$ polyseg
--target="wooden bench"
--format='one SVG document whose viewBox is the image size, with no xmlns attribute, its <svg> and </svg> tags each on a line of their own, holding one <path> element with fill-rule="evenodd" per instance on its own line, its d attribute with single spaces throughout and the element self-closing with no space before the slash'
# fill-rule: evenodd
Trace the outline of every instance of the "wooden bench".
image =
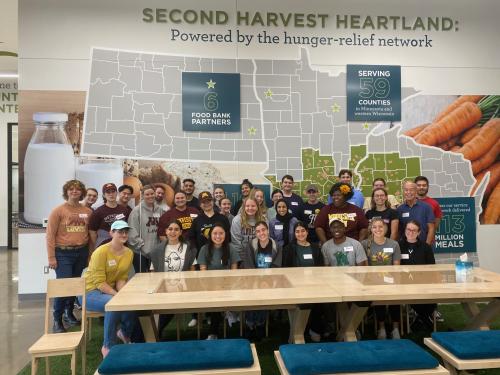
<svg viewBox="0 0 500 375">
<path fill-rule="evenodd" d="M 337 342 L 314 344 L 286 345 L 281 346 L 279 351 L 273 352 L 281 375 L 308 374 L 306 375 L 323 374 L 347 375 L 352 374 L 379 375 L 444 375 L 450 373 L 440 365 L 438 361 L 425 351 L 409 340 L 370 340 L 372 341 L 348 342 Z"/>
<path fill-rule="evenodd" d="M 445 366 L 451 374 L 458 374 L 460 371 L 496 368 L 500 368 L 500 331 L 463 331 L 459 332 L 446 332 L 434 333 L 431 338 L 424 338 L 424 344 L 441 357 Z M 458 344 L 461 346 L 457 348 L 453 347 Z"/>
<path fill-rule="evenodd" d="M 119 361 L 124 358 L 137 357 L 131 359 L 134 364 L 134 368 L 122 369 L 113 368 L 114 373 L 145 375 L 227 375 L 232 374 L 261 375 L 261 370 L 255 346 L 243 339 L 221 340 L 181 341 L 123 345 L 113 346 L 107 356 L 93 375 L 105 375 L 111 367 L 102 365 L 109 361 Z M 242 355 L 245 365 L 241 367 L 228 367 L 228 361 L 234 361 L 234 357 L 228 356 L 232 347 L 236 350 L 232 353 L 236 356 Z M 195 362 L 194 359 L 199 359 L 198 354 L 207 356 L 207 360 L 192 367 L 190 362 Z M 184 351 L 189 355 L 184 360 L 173 352 L 174 350 L 178 352 Z M 150 352 L 142 357 L 144 349 Z M 157 362 L 151 367 L 152 362 L 151 357 Z M 177 369 L 169 369 L 175 364 Z M 221 365 L 220 361 L 227 362 Z M 161 363 L 158 367 L 158 359 Z M 174 361 L 174 357 L 178 362 Z"/>
</svg>

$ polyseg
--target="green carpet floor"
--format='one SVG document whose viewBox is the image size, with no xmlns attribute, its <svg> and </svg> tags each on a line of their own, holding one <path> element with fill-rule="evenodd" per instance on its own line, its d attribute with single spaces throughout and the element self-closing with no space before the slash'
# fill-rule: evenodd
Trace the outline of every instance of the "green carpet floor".
<svg viewBox="0 0 500 375">
<path fill-rule="evenodd" d="M 270 326 L 269 337 L 264 339 L 256 344 L 263 375 L 278 375 L 279 372 L 274 362 L 273 351 L 278 348 L 280 344 L 286 343 L 288 339 L 288 324 L 285 318 L 283 321 L 273 321 Z M 95 318 L 92 328 L 92 338 L 87 345 L 87 374 L 93 374 L 101 361 L 100 349 L 102 344 L 103 330 L 102 322 Z M 444 318 L 444 322 L 438 323 L 438 331 L 459 330 L 464 327 L 466 319 L 464 312 L 460 305 L 440 305 L 439 310 L 442 314 Z M 70 362 L 69 355 L 65 357 L 51 357 L 50 362 L 51 375 L 65 375 L 70 374 Z M 187 328 L 184 323 L 181 332 L 181 339 L 196 339 L 197 333 L 195 328 Z M 417 334 L 404 335 L 404 338 L 408 338 L 413 340 L 423 346 L 423 337 L 429 336 L 431 332 L 422 332 Z M 175 321 L 172 322 L 164 333 L 167 340 L 176 340 L 176 334 Z M 375 339 L 373 323 L 365 326 L 363 339 Z M 233 326 L 228 332 L 228 338 L 239 337 L 239 327 Z M 477 374 L 500 375 L 500 369 L 478 371 Z M 25 368 L 18 373 L 21 375 L 27 375 L 31 373 L 31 365 L 27 364 Z M 45 362 L 42 358 L 38 372 L 40 374 L 45 374 Z M 500 317 L 492 324 L 492 328 L 500 329 Z M 77 373 L 81 375 L 81 356 L 79 356 L 77 364 Z M 202 339 L 207 336 L 206 330 L 202 329 Z M 186 315 L 186 321 L 190 318 Z"/>
</svg>

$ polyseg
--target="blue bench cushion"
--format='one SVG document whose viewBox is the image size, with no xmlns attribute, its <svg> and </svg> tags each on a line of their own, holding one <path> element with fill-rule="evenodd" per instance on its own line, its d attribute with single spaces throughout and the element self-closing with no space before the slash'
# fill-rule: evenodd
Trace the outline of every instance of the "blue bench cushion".
<svg viewBox="0 0 500 375">
<path fill-rule="evenodd" d="M 493 330 L 491 331 L 470 331 L 448 332 L 437 332 L 432 334 L 432 339 L 440 345 L 460 359 L 477 359 L 500 358 L 500 330 Z"/>
<path fill-rule="evenodd" d="M 303 375 L 326 374 L 357 372 L 368 372 L 415 369 L 429 369 L 438 367 L 438 361 L 428 353 L 410 340 L 368 340 L 370 341 L 327 343 L 292 345 L 294 344 L 280 346 L 279 350 L 287 369 L 291 375 Z"/>
<path fill-rule="evenodd" d="M 249 341 L 242 339 L 229 339 L 227 340 L 209 340 L 185 341 L 119 345 L 113 346 L 107 356 L 98 368 L 99 374 L 121 374 L 168 371 L 182 371 L 212 369 L 241 368 L 253 366 L 253 357 Z"/>
</svg>

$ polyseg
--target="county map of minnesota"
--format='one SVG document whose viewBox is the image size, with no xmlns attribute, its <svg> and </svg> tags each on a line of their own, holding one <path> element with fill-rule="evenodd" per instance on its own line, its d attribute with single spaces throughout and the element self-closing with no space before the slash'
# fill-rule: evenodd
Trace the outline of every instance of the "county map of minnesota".
<svg viewBox="0 0 500 375">
<path fill-rule="evenodd" d="M 371 193 L 371 181 L 376 177 L 385 177 L 390 191 L 399 191 L 402 180 L 422 174 L 429 178 L 435 196 L 448 197 L 467 196 L 475 181 L 469 164 L 460 155 L 417 144 L 410 138 L 399 134 L 399 125 L 379 132 L 378 123 L 346 122 L 346 79 L 343 73 L 335 76 L 311 66 L 305 48 L 297 60 L 230 59 L 193 57 L 93 48 L 82 153 L 96 156 L 185 161 L 263 163 L 267 164 L 266 177 L 274 186 L 284 173 L 293 175 L 298 182 L 297 191 L 303 191 L 303 187 L 312 181 L 320 185 L 322 196 L 326 195 L 340 168 L 348 168 L 355 171 L 355 182 L 366 196 Z M 236 133 L 224 132 L 183 132 L 182 127 L 182 72 L 227 73 L 239 73 L 241 81 L 241 131 Z M 402 100 L 416 93 L 412 88 L 402 88 Z"/>
</svg>

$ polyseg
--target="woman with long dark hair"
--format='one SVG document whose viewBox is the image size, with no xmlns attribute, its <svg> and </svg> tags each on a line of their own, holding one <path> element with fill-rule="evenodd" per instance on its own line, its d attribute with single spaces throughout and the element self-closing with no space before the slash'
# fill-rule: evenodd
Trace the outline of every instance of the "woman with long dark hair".
<svg viewBox="0 0 500 375">
<path fill-rule="evenodd" d="M 258 221 L 255 226 L 256 238 L 249 242 L 245 249 L 245 253 L 243 259 L 243 267 L 246 269 L 282 267 L 282 249 L 269 235 L 269 229 L 266 221 Z M 260 310 L 258 311 L 249 311 L 245 313 L 246 324 L 248 329 L 247 333 L 249 338 L 261 339 L 264 335 L 264 328 L 266 317 L 266 311 Z"/>
<path fill-rule="evenodd" d="M 388 199 L 388 195 L 387 191 L 383 188 L 376 188 L 372 191 L 371 200 L 371 207 L 366 213 L 366 218 L 370 221 L 375 218 L 381 218 L 387 226 L 387 230 L 386 237 L 390 238 L 396 241 L 399 236 L 399 220 L 397 211 L 394 209 L 392 209 L 390 203 Z"/>
<path fill-rule="evenodd" d="M 299 221 L 293 226 L 294 236 L 293 240 L 283 249 L 283 267 L 320 267 L 324 265 L 323 257 L 318 244 L 310 242 L 308 237 L 309 235 L 308 225 L 303 222 Z M 324 333 L 324 325 L 323 320 L 324 308 L 324 304 L 314 304 L 307 307 L 311 309 L 309 320 L 309 333 L 312 341 L 317 342 L 321 341 L 321 334 Z"/>
<path fill-rule="evenodd" d="M 152 270 L 158 272 L 176 272 L 193 270 L 196 263 L 196 249 L 189 241 L 185 240 L 182 234 L 182 225 L 180 221 L 176 219 L 167 223 L 165 233 L 166 239 L 158 244 L 148 255 L 151 261 Z M 163 330 L 175 315 L 169 314 L 159 314 L 158 332 L 160 337 Z"/>
<path fill-rule="evenodd" d="M 238 268 L 238 264 L 241 260 L 237 250 L 229 241 L 229 233 L 226 232 L 225 226 L 221 223 L 216 223 L 210 230 L 208 234 L 208 240 L 206 244 L 202 246 L 198 255 L 198 262 L 201 271 L 214 270 L 233 269 L 233 270 Z M 212 313 L 207 313 L 211 321 L 209 334 L 207 339 L 217 339 L 218 337 L 219 326 L 222 319 L 221 313 L 217 312 Z"/>
<path fill-rule="evenodd" d="M 399 244 L 401 251 L 401 265 L 416 265 L 435 264 L 434 254 L 431 246 L 419 238 L 421 231 L 421 224 L 415 220 L 409 220 L 406 224 L 403 236 L 399 242 Z M 413 310 L 417 313 L 417 318 L 424 327 L 430 330 L 433 330 L 433 315 L 437 305 L 435 304 L 419 304 L 417 305 L 412 305 Z"/>
</svg>

